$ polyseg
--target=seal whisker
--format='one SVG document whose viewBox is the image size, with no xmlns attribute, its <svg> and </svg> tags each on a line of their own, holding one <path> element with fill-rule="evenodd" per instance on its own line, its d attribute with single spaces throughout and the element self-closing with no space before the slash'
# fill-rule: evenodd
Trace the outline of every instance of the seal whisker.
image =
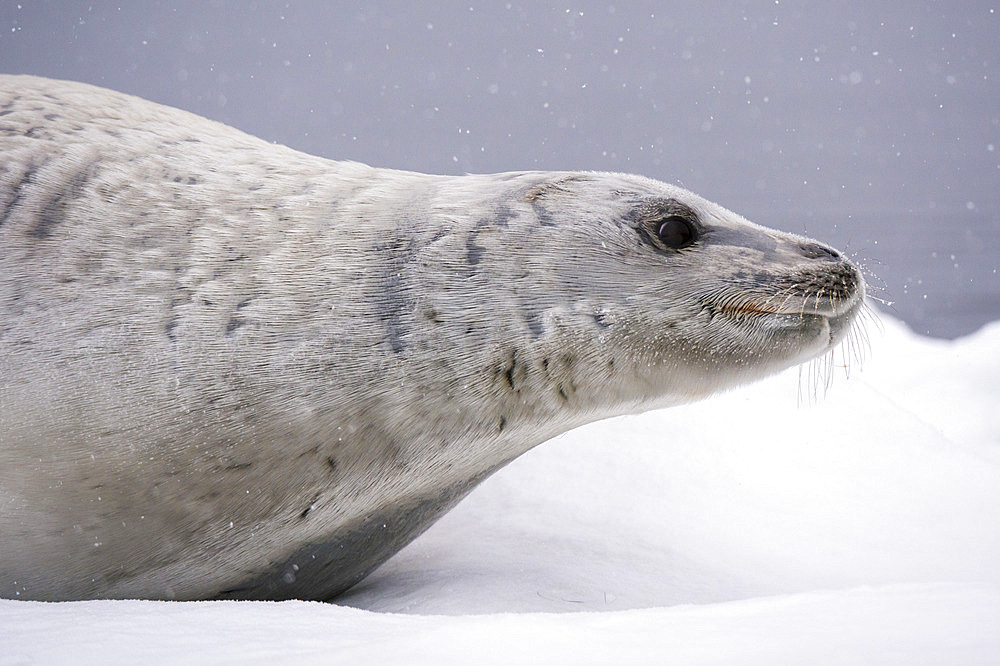
<svg viewBox="0 0 1000 666">
<path fill-rule="evenodd" d="M 788 302 L 797 296 L 793 288 L 789 287 L 786 291 L 786 293 L 782 302 L 778 308 L 778 310 L 783 312 L 787 309 Z M 804 314 L 803 306 L 801 304 L 796 314 L 800 315 Z"/>
</svg>

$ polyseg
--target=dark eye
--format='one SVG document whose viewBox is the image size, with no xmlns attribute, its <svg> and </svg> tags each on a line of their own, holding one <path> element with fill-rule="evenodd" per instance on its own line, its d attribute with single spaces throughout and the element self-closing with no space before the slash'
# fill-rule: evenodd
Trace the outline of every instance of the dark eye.
<svg viewBox="0 0 1000 666">
<path fill-rule="evenodd" d="M 676 216 L 670 216 L 660 222 L 657 233 L 660 240 L 667 247 L 673 249 L 680 249 L 689 245 L 696 240 L 696 231 L 692 224 L 682 217 Z"/>
</svg>

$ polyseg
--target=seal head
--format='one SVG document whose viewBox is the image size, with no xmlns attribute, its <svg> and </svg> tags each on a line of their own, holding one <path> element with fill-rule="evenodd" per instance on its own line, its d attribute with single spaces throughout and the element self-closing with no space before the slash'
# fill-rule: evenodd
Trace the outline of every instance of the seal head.
<svg viewBox="0 0 1000 666">
<path fill-rule="evenodd" d="M 831 349 L 845 336 L 863 300 L 864 286 L 858 270 L 835 250 L 808 239 L 767 229 L 682 189 L 634 176 L 611 174 L 572 174 L 554 177 L 530 197 L 537 219 L 559 219 L 563 233 L 548 246 L 534 241 L 531 251 L 550 259 L 538 272 L 554 278 L 544 288 L 566 300 L 547 303 L 544 318 L 561 348 L 599 351 L 603 369 L 593 363 L 573 381 L 575 389 L 589 383 L 586 395 L 607 398 L 608 385 L 620 387 L 613 404 L 643 409 L 689 401 L 810 359 Z"/>
</svg>

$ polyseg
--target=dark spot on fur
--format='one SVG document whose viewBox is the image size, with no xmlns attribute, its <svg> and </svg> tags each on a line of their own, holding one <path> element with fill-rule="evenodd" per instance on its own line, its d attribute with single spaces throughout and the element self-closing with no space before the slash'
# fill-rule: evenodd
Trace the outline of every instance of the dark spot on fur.
<svg viewBox="0 0 1000 666">
<path fill-rule="evenodd" d="M 403 277 L 403 273 L 414 259 L 411 241 L 396 237 L 392 242 L 377 246 L 375 250 L 385 254 L 384 264 L 387 268 L 382 284 L 382 288 L 376 295 L 374 300 L 380 317 L 386 327 L 389 346 L 393 353 L 400 353 L 405 350 L 408 331 L 404 318 L 414 310 L 414 300 L 407 291 Z"/>
<path fill-rule="evenodd" d="M 485 251 L 484 247 L 475 244 L 475 235 L 471 232 L 466 240 L 467 262 L 470 266 L 474 266 L 480 263 L 482 256 Z"/>
<path fill-rule="evenodd" d="M 186 184 L 192 185 L 200 183 L 199 182 L 196 178 L 192 177 L 188 177 L 186 181 Z"/>
<path fill-rule="evenodd" d="M 540 312 L 529 312 L 526 318 L 526 322 L 530 330 L 535 337 L 540 337 L 544 331 L 542 316 Z"/>
<path fill-rule="evenodd" d="M 499 432 L 503 432 L 504 429 L 507 423 L 507 419 L 503 416 L 501 415 L 499 420 L 498 431 Z"/>
<path fill-rule="evenodd" d="M 507 226 L 507 221 L 511 218 L 512 214 L 509 208 L 504 207 L 498 209 L 497 213 L 491 218 L 483 218 L 478 220 L 466 239 L 467 261 L 470 266 L 477 265 L 481 260 L 486 248 L 476 243 L 476 239 L 481 232 L 497 228 L 502 228 Z"/>
<path fill-rule="evenodd" d="M 121 133 L 115 130 L 108 129 L 106 128 L 102 128 L 102 131 L 106 134 L 115 138 L 121 138 Z"/>
<path fill-rule="evenodd" d="M 388 337 L 390 347 L 393 353 L 400 353 L 404 351 L 406 347 L 403 335 L 403 330 L 400 319 L 396 319 L 387 321 Z"/>
<path fill-rule="evenodd" d="M 516 353 L 515 351 L 511 351 L 505 370 L 503 373 L 504 378 L 511 389 L 516 391 L 515 382 L 515 372 L 517 368 Z"/>
<path fill-rule="evenodd" d="M 10 110 L 6 110 L 4 111 L 0 111 L 0 117 L 5 116 L 14 112 Z"/>
<path fill-rule="evenodd" d="M 54 228 L 64 221 L 66 214 L 65 209 L 69 202 L 80 197 L 86 184 L 91 176 L 90 168 L 86 167 L 77 171 L 65 185 L 58 188 L 53 198 L 49 200 L 38 214 L 36 223 L 29 233 L 33 238 L 44 239 L 50 236 Z"/>
<path fill-rule="evenodd" d="M 552 227 L 557 225 L 554 218 L 541 202 L 534 198 L 531 202 L 531 206 L 539 223 L 540 226 Z"/>
<path fill-rule="evenodd" d="M 569 192 L 569 190 L 562 186 L 562 183 L 577 180 L 584 180 L 585 176 L 570 176 L 555 182 L 545 179 L 536 183 L 527 190 L 523 198 L 531 207 L 540 226 L 556 226 L 555 218 L 549 211 L 544 202 L 545 197 L 554 192 Z"/>
<path fill-rule="evenodd" d="M 177 320 L 175 316 L 171 316 L 165 323 L 164 327 L 164 331 L 165 335 L 169 341 L 174 342 L 176 338 L 174 331 L 178 324 Z"/>
<path fill-rule="evenodd" d="M 237 463 L 227 466 L 223 469 L 233 471 L 246 469 L 251 467 L 253 463 L 246 462 L 244 463 Z"/>
<path fill-rule="evenodd" d="M 599 312 L 591 314 L 591 316 L 595 323 L 599 328 L 606 329 L 610 327 L 610 322 L 605 314 Z"/>
<path fill-rule="evenodd" d="M 508 228 L 510 220 L 516 217 L 517 213 L 504 203 L 497 203 L 493 224 L 500 228 Z"/>
<path fill-rule="evenodd" d="M 46 114 L 42 117 L 49 121 L 53 121 L 61 117 L 57 114 L 53 113 L 48 113 L 50 114 Z"/>
<path fill-rule="evenodd" d="M 195 143 L 199 143 L 203 142 L 200 139 L 196 138 L 186 138 L 182 140 L 185 142 Z"/>
<path fill-rule="evenodd" d="M 338 464 L 336 460 L 333 456 L 329 456 L 325 459 L 327 464 L 331 470 L 337 470 Z"/>
<path fill-rule="evenodd" d="M 245 325 L 246 321 L 239 313 L 251 303 L 252 298 L 245 298 L 235 305 L 234 311 L 226 325 L 226 336 L 230 335 L 239 328 Z"/>
<path fill-rule="evenodd" d="M 433 307 L 428 306 L 422 309 L 422 313 L 423 317 L 427 320 L 437 324 L 441 323 L 442 321 L 439 314 Z"/>
<path fill-rule="evenodd" d="M 4 206 L 2 215 L 0 215 L 0 226 L 7 222 L 16 207 L 17 207 L 24 195 L 24 190 L 27 185 L 31 184 L 37 169 L 34 164 L 29 164 L 20 178 L 13 188 L 13 195 L 10 199 Z"/>
<path fill-rule="evenodd" d="M 314 498 L 304 510 L 299 514 L 299 518 L 302 519 L 306 518 L 309 513 L 314 509 L 317 502 L 319 498 Z"/>
</svg>

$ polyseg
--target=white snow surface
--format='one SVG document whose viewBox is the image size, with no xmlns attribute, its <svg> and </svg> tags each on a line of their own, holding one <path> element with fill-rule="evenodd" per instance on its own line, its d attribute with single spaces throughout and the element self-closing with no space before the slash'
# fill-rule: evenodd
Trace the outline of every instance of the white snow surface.
<svg viewBox="0 0 1000 666">
<path fill-rule="evenodd" d="M 639 664 L 998 664 L 1000 656 L 1000 322 L 954 343 L 920 338 L 887 316 L 880 327 L 869 326 L 870 357 L 812 400 L 797 397 L 812 392 L 796 370 L 697 404 L 592 424 L 545 443 L 488 479 L 459 506 L 335 605 L 309 602 L 179 602 L 111 601 L 48 603 L 0 600 L 0 664 L 70 663 Z"/>
</svg>

